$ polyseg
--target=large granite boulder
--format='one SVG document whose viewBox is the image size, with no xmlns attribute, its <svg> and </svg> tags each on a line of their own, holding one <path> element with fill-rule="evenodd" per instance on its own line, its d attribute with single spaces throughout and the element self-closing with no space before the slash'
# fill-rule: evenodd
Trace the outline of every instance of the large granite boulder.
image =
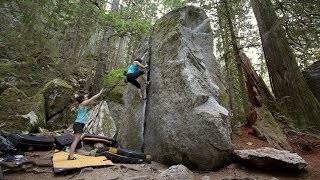
<svg viewBox="0 0 320 180">
<path fill-rule="evenodd" d="M 75 104 L 70 104 L 61 112 L 60 112 L 52 117 L 52 118 L 46 120 L 46 124 L 45 128 L 52 131 L 64 129 L 66 129 L 71 125 L 69 124 L 73 124 L 76 118 L 77 114 Z"/>
<path fill-rule="evenodd" d="M 51 119 L 52 117 L 57 115 L 57 114 L 62 112 L 68 105 L 72 96 L 73 91 L 73 87 L 69 85 L 66 81 L 65 81 L 61 79 L 57 78 L 52 80 L 46 84 L 41 92 L 44 96 L 45 100 L 45 106 L 47 119 Z"/>
<path fill-rule="evenodd" d="M 43 96 L 40 94 L 30 97 L 28 97 L 25 93 L 20 90 L 16 88 L 8 88 L 1 94 L 0 99 L 0 123 L 5 123 L 4 130 L 17 133 L 28 132 L 36 130 L 40 126 L 45 126 L 45 105 Z"/>
<path fill-rule="evenodd" d="M 302 71 L 303 75 L 307 82 L 312 92 L 319 102 L 320 102 L 320 61 L 316 61 L 316 62 Z"/>
<path fill-rule="evenodd" d="M 202 9 L 194 7 L 184 7 L 169 13 L 156 22 L 150 35 L 143 43 L 137 53 L 140 57 L 144 54 L 149 67 L 148 75 L 152 83 L 147 88 L 147 101 L 139 101 L 136 88 L 129 84 L 125 97 L 126 110 L 124 119 L 120 127 L 118 140 L 123 147 L 143 151 L 152 155 L 155 161 L 170 165 L 177 164 L 182 164 L 192 169 L 210 170 L 219 168 L 227 164 L 230 160 L 229 151 L 231 147 L 230 131 L 228 127 L 227 119 L 228 111 L 218 103 L 219 95 L 219 89 L 216 76 L 219 68 L 213 55 L 213 36 L 208 17 Z"/>
</svg>

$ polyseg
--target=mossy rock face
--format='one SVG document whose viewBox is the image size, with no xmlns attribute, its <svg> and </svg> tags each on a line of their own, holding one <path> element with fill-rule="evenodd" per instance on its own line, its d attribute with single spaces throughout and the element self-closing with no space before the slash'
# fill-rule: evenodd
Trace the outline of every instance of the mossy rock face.
<svg viewBox="0 0 320 180">
<path fill-rule="evenodd" d="M 46 129 L 53 131 L 63 129 L 67 129 L 72 123 L 73 125 L 74 120 L 76 119 L 77 113 L 74 106 L 70 105 L 64 109 L 63 112 L 56 115 L 47 121 L 46 125 Z"/>
<path fill-rule="evenodd" d="M 267 108 L 268 107 L 264 106 L 259 109 L 257 109 L 258 113 L 258 118 L 256 124 L 258 128 L 263 134 L 267 139 L 268 143 L 275 146 L 278 150 L 279 149 L 291 150 L 291 148 L 282 129 L 281 124 L 276 121 L 272 114 Z"/>
<path fill-rule="evenodd" d="M 71 97 L 73 92 L 73 87 L 68 84 L 64 80 L 56 78 L 46 84 L 44 88 L 40 91 L 44 96 L 45 100 L 45 104 L 46 114 L 47 119 L 50 119 L 59 113 L 61 113 L 64 109 L 64 108 L 68 106 Z"/>
<path fill-rule="evenodd" d="M 0 63 L 0 95 L 5 89 L 10 88 L 16 87 L 23 91 L 27 95 L 30 97 L 32 96 L 42 88 L 45 83 L 57 77 L 61 77 L 63 76 L 60 71 L 57 70 L 57 64 L 51 63 L 42 64 L 31 61 L 30 62 L 16 63 Z"/>
<path fill-rule="evenodd" d="M 108 106 L 106 102 L 103 102 L 101 109 L 101 113 L 104 115 L 100 116 L 104 119 L 102 119 L 102 123 L 98 130 L 99 131 L 103 132 L 106 136 L 113 137 L 115 136 L 116 130 L 116 126 L 114 121 L 112 117 L 111 116 Z"/>
<path fill-rule="evenodd" d="M 30 98 L 23 92 L 16 88 L 8 88 L 1 94 L 0 99 L 0 123 L 6 123 L 3 129 L 9 132 L 19 133 L 27 131 L 34 131 L 36 128 L 45 124 L 44 98 L 40 95 L 34 96 Z"/>
</svg>

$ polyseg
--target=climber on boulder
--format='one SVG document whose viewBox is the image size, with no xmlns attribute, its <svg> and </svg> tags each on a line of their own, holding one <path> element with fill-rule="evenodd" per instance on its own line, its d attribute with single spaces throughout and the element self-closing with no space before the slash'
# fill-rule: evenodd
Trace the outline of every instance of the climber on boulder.
<svg viewBox="0 0 320 180">
<path fill-rule="evenodd" d="M 141 100 L 145 100 L 147 98 L 143 98 L 142 91 L 141 92 L 141 87 L 140 83 L 136 80 L 140 75 L 144 81 L 146 85 L 150 84 L 150 81 L 147 80 L 147 77 L 143 69 L 148 67 L 148 65 L 142 65 L 142 59 L 140 58 L 136 58 L 133 62 L 128 69 L 126 76 L 128 82 L 135 86 L 138 89 L 138 93 Z"/>
</svg>

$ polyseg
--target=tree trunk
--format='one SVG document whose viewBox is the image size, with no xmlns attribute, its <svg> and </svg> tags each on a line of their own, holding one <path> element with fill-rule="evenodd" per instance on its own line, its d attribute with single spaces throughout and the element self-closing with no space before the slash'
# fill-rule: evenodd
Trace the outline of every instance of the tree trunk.
<svg viewBox="0 0 320 180">
<path fill-rule="evenodd" d="M 243 51 L 240 55 L 242 62 L 247 82 L 249 98 L 252 105 L 256 107 L 262 107 L 262 102 L 263 104 L 262 98 L 266 99 L 266 100 L 271 102 L 275 102 L 275 98 L 269 90 L 267 86 L 264 82 L 262 78 L 256 72 L 252 65 L 250 60 Z"/>
<path fill-rule="evenodd" d="M 236 58 L 237 68 L 241 93 L 242 101 L 245 115 L 248 111 L 249 112 L 248 102 L 249 102 L 246 91 L 245 84 L 244 76 L 243 71 L 241 65 L 241 60 L 240 53 L 237 41 L 235 34 L 234 28 L 231 20 L 230 9 L 229 3 L 228 0 L 223 0 L 223 2 L 225 6 L 226 12 L 226 16 L 228 23 L 230 33 L 231 37 L 232 45 L 235 58 Z"/>
<path fill-rule="evenodd" d="M 277 100 L 293 120 L 296 127 L 303 128 L 311 128 L 320 129 L 320 103 L 317 101 L 307 85 L 300 71 L 292 50 L 285 35 L 284 30 L 281 26 L 281 23 L 277 17 L 270 0 L 251 0 L 251 2 L 258 24 L 263 47 L 270 78 L 272 88 Z"/>
<path fill-rule="evenodd" d="M 120 37 L 117 50 L 115 58 L 115 61 L 113 63 L 113 68 L 118 69 L 116 68 L 124 67 L 122 66 L 126 65 L 124 58 L 123 60 L 123 57 L 122 53 L 124 52 L 123 46 L 124 42 L 124 37 Z"/>
<path fill-rule="evenodd" d="M 95 94 L 99 92 L 99 91 L 103 86 L 103 76 L 106 72 L 106 63 L 108 59 L 108 54 L 110 42 L 110 40 L 114 33 L 113 29 L 107 29 L 104 33 L 102 43 L 100 48 L 100 52 L 99 56 L 100 58 L 98 62 L 97 61 L 96 71 L 94 76 L 92 88 L 92 92 L 90 93 Z M 112 7 L 112 9 L 110 9 L 114 12 L 117 12 L 119 7 L 119 0 L 113 0 Z"/>
</svg>

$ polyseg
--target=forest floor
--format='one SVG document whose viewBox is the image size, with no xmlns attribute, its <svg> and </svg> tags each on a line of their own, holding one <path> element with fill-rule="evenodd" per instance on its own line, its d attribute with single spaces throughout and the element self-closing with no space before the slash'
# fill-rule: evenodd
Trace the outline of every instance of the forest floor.
<svg viewBox="0 0 320 180">
<path fill-rule="evenodd" d="M 308 164 L 303 172 L 298 174 L 293 172 L 277 172 L 273 171 L 271 172 L 249 168 L 234 162 L 228 166 L 217 171 L 192 171 L 196 180 L 209 180 L 232 179 L 248 179 L 267 180 L 274 179 L 287 180 L 299 179 L 320 180 L 320 138 L 303 134 L 289 132 L 287 136 L 295 152 L 296 152 L 307 161 Z M 150 164 L 121 164 L 117 163 L 113 166 L 105 167 L 85 168 L 81 170 L 77 170 L 64 175 L 55 175 L 50 167 L 39 167 L 28 172 L 24 171 L 18 171 L 14 172 L 10 171 L 4 172 L 4 179 L 13 180 L 20 180 L 57 179 L 89 179 L 120 180 L 125 179 L 138 180 L 153 179 L 163 171 L 167 169 L 167 166 L 154 162 Z M 233 145 L 235 149 L 254 149 L 262 147 L 272 147 L 266 142 L 260 140 L 254 136 L 249 134 L 250 129 L 241 126 L 239 134 L 233 136 L 232 139 Z"/>
</svg>

